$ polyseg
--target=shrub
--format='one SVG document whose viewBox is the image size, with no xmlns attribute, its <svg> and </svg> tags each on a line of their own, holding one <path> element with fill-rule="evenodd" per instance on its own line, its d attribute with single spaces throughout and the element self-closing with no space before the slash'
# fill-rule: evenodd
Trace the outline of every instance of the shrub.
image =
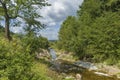
<svg viewBox="0 0 120 80">
<path fill-rule="evenodd" d="M 23 44 L 19 41 L 21 40 L 13 39 L 13 41 L 9 42 L 1 37 L 0 38 L 0 80 L 33 80 L 34 76 L 35 77 L 31 70 L 33 59 L 32 58 L 28 51 L 20 44 Z"/>
</svg>

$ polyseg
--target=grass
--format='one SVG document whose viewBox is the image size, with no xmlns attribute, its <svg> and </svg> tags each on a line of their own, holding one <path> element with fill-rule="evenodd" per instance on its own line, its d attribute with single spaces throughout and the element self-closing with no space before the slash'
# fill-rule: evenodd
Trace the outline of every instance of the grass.
<svg viewBox="0 0 120 80">
<path fill-rule="evenodd" d="M 41 80 L 63 80 L 62 74 L 61 76 L 59 73 L 58 73 L 49 69 L 50 65 L 48 62 L 46 66 L 46 63 L 43 63 L 46 61 L 40 60 L 35 60 L 34 65 L 33 63 L 32 71 L 38 75 L 36 76 L 40 76 L 41 78 Z"/>
</svg>

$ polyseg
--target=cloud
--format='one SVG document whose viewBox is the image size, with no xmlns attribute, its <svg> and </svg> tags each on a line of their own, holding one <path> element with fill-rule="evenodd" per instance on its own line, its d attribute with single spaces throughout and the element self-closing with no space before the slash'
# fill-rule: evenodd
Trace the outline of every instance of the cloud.
<svg viewBox="0 0 120 80">
<path fill-rule="evenodd" d="M 23 27 L 10 27 L 10 30 L 15 33 L 20 33 L 24 34 L 26 32 L 23 31 Z"/>
<path fill-rule="evenodd" d="M 44 18 L 40 20 L 43 21 L 45 24 L 46 22 L 49 27 L 49 24 L 54 23 L 60 23 L 69 15 L 75 15 L 77 10 L 78 10 L 79 5 L 81 4 L 83 0 L 49 0 L 49 3 L 53 6 L 49 6 L 44 8 L 40 11 L 41 14 Z"/>
<path fill-rule="evenodd" d="M 47 27 L 47 28 L 40 31 L 39 34 L 43 36 L 48 38 L 49 40 L 53 40 L 58 39 L 58 32 L 59 28 L 57 27 Z"/>
<path fill-rule="evenodd" d="M 40 15 L 44 17 L 38 19 L 36 19 L 42 22 L 40 23 L 45 23 L 43 24 L 47 25 L 47 27 L 39 32 L 39 34 L 40 34 L 45 37 L 46 37 L 50 40 L 58 39 L 58 34 L 60 27 L 61 23 L 65 20 L 67 16 L 76 15 L 76 11 L 78 10 L 79 6 L 83 1 L 84 0 L 48 0 L 48 4 L 49 3 L 52 5 L 50 6 L 45 7 L 41 8 L 43 9 L 37 10 Z M 11 26 L 11 30 L 16 33 L 20 33 L 23 32 L 23 29 L 19 27 L 14 27 L 12 28 Z"/>
<path fill-rule="evenodd" d="M 84 0 L 49 0 L 49 2 L 52 6 L 45 7 L 41 10 L 40 11 L 39 13 L 43 16 L 42 20 L 41 18 L 40 21 L 45 24 L 50 28 L 52 28 L 44 31 L 40 31 L 41 35 L 42 35 L 48 38 L 49 39 L 51 39 L 51 36 L 55 36 L 52 38 L 57 39 L 58 39 L 57 35 L 58 37 L 58 32 L 61 24 L 66 18 L 68 16 L 72 15 L 76 15 L 76 11 L 78 10 L 79 6 L 83 1 Z"/>
</svg>

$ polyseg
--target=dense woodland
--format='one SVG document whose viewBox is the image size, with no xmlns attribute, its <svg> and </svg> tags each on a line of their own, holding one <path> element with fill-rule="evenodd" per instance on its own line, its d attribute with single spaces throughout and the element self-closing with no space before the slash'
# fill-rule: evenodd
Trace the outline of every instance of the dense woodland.
<svg viewBox="0 0 120 80">
<path fill-rule="evenodd" d="M 84 0 L 83 4 L 80 6 L 76 16 L 69 16 L 63 23 L 59 33 L 59 40 L 57 44 L 59 49 L 61 49 L 76 53 L 75 55 L 80 56 L 78 57 L 82 60 L 86 60 L 94 62 L 104 62 L 108 64 L 112 65 L 116 64 L 120 66 L 120 4 L 119 6 L 120 2 L 119 0 Z"/>
<path fill-rule="evenodd" d="M 51 5 L 45 2 L 47 1 L 43 0 L 12 0 L 15 2 L 13 3 L 12 4 L 11 0 L 0 0 L 0 80 L 54 80 L 58 79 L 59 80 L 63 80 L 59 76 L 59 79 L 57 73 L 50 70 L 48 68 L 49 63 L 45 63 L 45 61 L 39 61 L 35 58 L 35 54 L 41 52 L 41 49 L 48 49 L 48 47 L 52 45 L 53 47 L 54 41 L 53 43 L 49 43 L 49 41 L 45 38 L 40 36 L 36 36 L 36 32 L 45 27 L 42 23 L 36 20 L 36 18 L 42 17 L 35 10 L 40 9 L 45 6 Z M 119 6 L 120 2 L 119 0 L 84 0 L 83 4 L 80 6 L 78 11 L 77 12 L 77 16 L 69 16 L 63 23 L 59 32 L 59 39 L 54 46 L 60 50 L 62 49 L 62 50 L 70 52 L 74 52 L 75 56 L 79 57 L 79 59 L 87 61 L 96 62 L 104 62 L 110 65 L 115 65 L 120 66 L 120 4 Z M 16 34 L 10 31 L 10 27 L 14 27 L 12 26 L 24 26 L 24 28 L 25 34 Z"/>
</svg>

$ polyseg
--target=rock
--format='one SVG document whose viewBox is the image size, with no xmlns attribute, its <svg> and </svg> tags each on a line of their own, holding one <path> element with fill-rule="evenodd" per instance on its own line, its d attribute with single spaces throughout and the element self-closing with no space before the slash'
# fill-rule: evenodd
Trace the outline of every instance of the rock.
<svg viewBox="0 0 120 80">
<path fill-rule="evenodd" d="M 117 78 L 119 78 L 120 80 L 120 74 L 117 74 Z"/>
<path fill-rule="evenodd" d="M 66 80 L 73 79 L 75 78 L 72 76 L 66 76 L 65 78 Z"/>
<path fill-rule="evenodd" d="M 64 76 L 68 75 L 62 72 L 62 74 L 61 72 L 62 76 Z"/>
<path fill-rule="evenodd" d="M 76 80 L 81 80 L 82 76 L 80 74 L 76 74 Z"/>
<path fill-rule="evenodd" d="M 41 58 L 50 58 L 50 55 L 47 50 L 41 49 L 40 50 L 39 54 L 37 51 L 36 54 L 36 58 L 40 59 Z"/>
<path fill-rule="evenodd" d="M 99 69 L 95 66 L 94 65 L 90 66 L 89 70 L 95 70 Z"/>
<path fill-rule="evenodd" d="M 102 76 L 111 76 L 105 73 L 99 72 L 93 72 L 96 74 Z"/>
<path fill-rule="evenodd" d="M 100 63 L 95 65 L 99 68 L 98 70 L 106 73 L 111 76 L 114 75 L 118 75 L 119 72 L 120 74 L 120 69 L 116 66 L 111 66 L 104 64 Z"/>
<path fill-rule="evenodd" d="M 81 61 L 78 61 L 74 63 L 76 65 L 90 70 L 97 70 L 98 68 L 97 67 L 93 65 L 93 63 Z"/>
</svg>

